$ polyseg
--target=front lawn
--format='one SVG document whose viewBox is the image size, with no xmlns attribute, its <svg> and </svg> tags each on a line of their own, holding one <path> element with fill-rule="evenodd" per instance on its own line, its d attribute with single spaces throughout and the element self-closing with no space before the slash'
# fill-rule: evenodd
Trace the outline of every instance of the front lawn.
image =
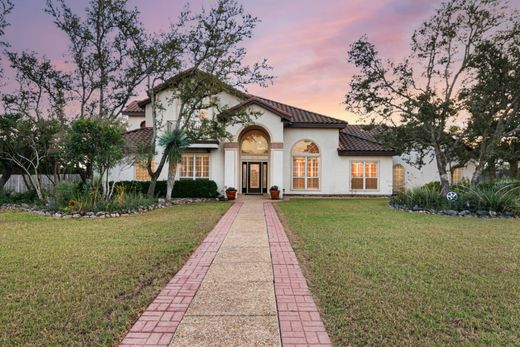
<svg viewBox="0 0 520 347">
<path fill-rule="evenodd" d="M 191 253 L 230 206 L 226 203 L 210 203 L 204 204 L 166 208 L 144 214 L 114 219 L 100 219 L 62 220 L 22 213 L 0 212 L 0 345 L 112 345 L 121 339 L 144 308 L 148 305 L 158 292 L 181 267 Z"/>
<path fill-rule="evenodd" d="M 339 346 L 390 345 L 437 346 L 446 345 L 520 345 L 520 220 L 486 219 L 439 216 L 404 212 L 390 209 L 386 199 L 294 199 L 276 204 L 297 254 L 311 283 L 311 288 L 322 310 L 325 323 L 333 341 Z"/>
</svg>

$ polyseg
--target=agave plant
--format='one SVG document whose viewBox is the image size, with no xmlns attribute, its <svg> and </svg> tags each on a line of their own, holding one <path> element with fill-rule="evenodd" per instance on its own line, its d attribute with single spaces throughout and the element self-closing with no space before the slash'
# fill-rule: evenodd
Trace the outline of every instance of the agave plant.
<svg viewBox="0 0 520 347">
<path fill-rule="evenodd" d="M 174 185 L 177 168 L 178 163 L 182 161 L 182 155 L 189 146 L 190 142 L 184 130 L 180 129 L 175 129 L 171 130 L 168 130 L 161 135 L 159 139 L 159 145 L 163 147 L 168 159 L 169 166 L 168 173 L 167 188 L 166 195 L 166 199 L 170 199 Z"/>
<path fill-rule="evenodd" d="M 517 183 L 486 185 L 481 185 L 467 188 L 468 189 L 464 197 L 479 209 L 500 212 L 509 211 L 514 212 L 519 208 L 520 197 L 518 191 L 520 185 Z"/>
</svg>

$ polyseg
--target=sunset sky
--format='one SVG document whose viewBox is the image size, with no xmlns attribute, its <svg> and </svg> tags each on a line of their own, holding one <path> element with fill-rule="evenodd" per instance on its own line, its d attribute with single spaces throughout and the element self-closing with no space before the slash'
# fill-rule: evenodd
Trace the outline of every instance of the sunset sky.
<svg viewBox="0 0 520 347">
<path fill-rule="evenodd" d="M 429 0 L 284 0 L 241 0 L 247 11 L 259 17 L 262 21 L 257 28 L 254 37 L 246 43 L 251 61 L 266 58 L 274 68 L 274 73 L 277 77 L 270 88 L 250 88 L 252 93 L 293 105 L 353 122 L 358 118 L 348 114 L 342 105 L 348 82 L 354 70 L 346 61 L 348 45 L 365 33 L 375 43 L 382 56 L 398 60 L 408 54 L 410 37 L 414 29 L 432 14 L 441 1 Z M 9 18 L 12 24 L 7 31 L 7 38 L 15 51 L 32 50 L 43 54 L 58 64 L 62 63 L 67 44 L 63 35 L 56 29 L 49 16 L 42 11 L 46 0 L 16 0 L 14 11 Z M 157 31 L 166 29 L 169 23 L 174 21 L 185 1 L 169 0 L 132 0 L 131 3 L 141 11 L 143 21 L 148 30 Z M 202 6 L 210 6 L 213 1 L 189 1 L 195 11 Z M 88 1 L 70 1 L 79 12 Z M 513 4 L 519 7 L 520 0 L 512 0 Z"/>
</svg>

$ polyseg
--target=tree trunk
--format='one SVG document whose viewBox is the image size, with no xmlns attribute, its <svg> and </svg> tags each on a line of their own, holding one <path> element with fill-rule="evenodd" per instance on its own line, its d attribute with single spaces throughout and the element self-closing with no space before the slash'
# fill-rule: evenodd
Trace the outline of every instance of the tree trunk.
<svg viewBox="0 0 520 347">
<path fill-rule="evenodd" d="M 450 184 L 449 177 L 447 171 L 447 161 L 444 153 L 441 149 L 439 145 L 436 144 L 434 147 L 436 159 L 437 169 L 438 169 L 441 186 L 441 194 L 445 195 L 449 192 Z"/>
<path fill-rule="evenodd" d="M 518 166 L 519 162 L 518 160 L 511 160 L 510 162 L 509 160 L 510 170 L 511 179 L 520 178 Z"/>
<path fill-rule="evenodd" d="M 156 183 L 158 179 L 157 170 L 156 173 L 152 175 L 150 182 L 150 183 L 147 194 L 150 198 L 154 197 L 155 190 L 156 186 Z"/>
<path fill-rule="evenodd" d="M 9 166 L 7 166 L 3 169 L 2 174 L 0 177 L 0 192 L 2 192 L 4 191 L 4 187 L 7 182 L 11 176 L 13 171 L 11 167 Z"/>
<path fill-rule="evenodd" d="M 471 185 L 474 186 L 478 185 L 479 182 L 484 170 L 484 168 L 483 166 L 479 164 L 475 169 L 474 173 L 473 173 L 471 181 Z"/>
<path fill-rule="evenodd" d="M 496 180 L 496 167 L 495 160 L 493 159 L 489 161 L 488 160 L 487 170 L 489 175 L 489 179 L 493 181 Z"/>
<path fill-rule="evenodd" d="M 172 192 L 175 182 L 176 173 L 177 169 L 177 162 L 173 162 L 175 163 L 169 163 L 169 167 L 167 184 L 166 199 L 171 199 L 172 195 Z"/>
</svg>

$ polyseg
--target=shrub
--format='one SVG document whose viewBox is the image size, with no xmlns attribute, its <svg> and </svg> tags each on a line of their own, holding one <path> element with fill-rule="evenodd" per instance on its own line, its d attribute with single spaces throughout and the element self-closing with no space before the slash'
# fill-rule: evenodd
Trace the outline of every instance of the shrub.
<svg viewBox="0 0 520 347">
<path fill-rule="evenodd" d="M 444 208 L 447 204 L 447 202 L 435 185 L 431 184 L 428 184 L 421 187 L 414 188 L 414 189 L 399 193 L 391 198 L 391 201 L 393 204 L 409 208 L 419 207 L 421 208 L 436 209 L 440 209 Z"/>
<path fill-rule="evenodd" d="M 20 204 L 24 203 L 29 204 L 38 204 L 39 200 L 37 194 L 34 190 L 30 190 L 22 193 L 10 192 L 6 192 L 4 193 L 0 192 L 0 203 L 7 204 Z"/>
<path fill-rule="evenodd" d="M 182 198 L 213 198 L 217 196 L 217 184 L 211 180 L 207 180 L 199 179 L 197 180 L 182 180 L 175 182 L 172 194 L 173 197 Z"/>
<path fill-rule="evenodd" d="M 435 183 L 430 183 L 421 187 L 398 194 L 391 198 L 391 204 L 412 209 L 416 207 L 423 209 L 433 209 L 437 210 L 446 209 L 451 209 L 460 211 L 465 210 L 469 210 L 474 212 L 480 210 L 500 212 L 512 212 L 516 214 L 520 213 L 520 182 L 516 181 L 502 181 L 492 182 L 484 182 L 476 186 L 471 186 L 466 182 L 453 187 L 452 189 L 458 193 L 458 199 L 454 201 L 448 201 L 440 192 Z"/>
<path fill-rule="evenodd" d="M 146 195 L 148 191 L 150 185 L 150 181 L 119 181 L 116 184 L 115 190 L 121 187 L 127 192 L 140 193 Z M 167 185 L 167 181 L 156 181 L 155 197 L 163 197 L 166 195 Z"/>
<path fill-rule="evenodd" d="M 66 206 L 61 209 L 65 212 L 82 212 L 90 211 L 94 212 L 101 211 L 109 212 L 114 211 L 126 211 L 142 207 L 146 207 L 154 203 L 155 199 L 146 197 L 148 196 L 140 192 L 128 191 L 122 186 L 116 186 L 114 195 L 108 201 L 104 199 L 100 189 L 94 186 L 90 186 L 81 191 L 72 199 L 67 202 Z"/>
<path fill-rule="evenodd" d="M 70 200 L 74 200 L 80 191 L 82 185 L 78 183 L 68 182 L 62 182 L 56 186 L 53 195 L 49 201 L 49 207 L 56 209 L 60 209 L 67 205 Z"/>
</svg>

